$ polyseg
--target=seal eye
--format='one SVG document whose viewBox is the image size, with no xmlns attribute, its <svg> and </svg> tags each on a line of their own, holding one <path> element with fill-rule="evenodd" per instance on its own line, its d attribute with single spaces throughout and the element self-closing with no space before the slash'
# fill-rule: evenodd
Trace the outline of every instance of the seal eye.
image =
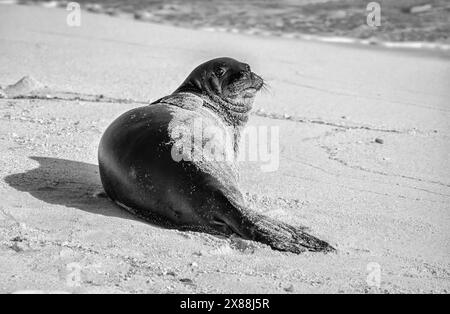
<svg viewBox="0 0 450 314">
<path fill-rule="evenodd" d="M 215 73 L 217 77 L 221 77 L 225 74 L 226 70 L 222 67 L 219 67 L 215 69 Z"/>
</svg>

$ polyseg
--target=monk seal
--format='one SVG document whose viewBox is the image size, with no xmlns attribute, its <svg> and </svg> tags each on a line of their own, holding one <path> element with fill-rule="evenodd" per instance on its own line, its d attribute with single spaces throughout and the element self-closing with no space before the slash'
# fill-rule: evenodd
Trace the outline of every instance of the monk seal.
<svg viewBox="0 0 450 314">
<path fill-rule="evenodd" d="M 263 79 L 252 71 L 249 65 L 230 58 L 217 58 L 204 63 L 197 67 L 173 93 L 146 106 L 130 110 L 119 117 L 108 127 L 101 139 L 98 152 L 100 176 L 106 194 L 118 205 L 137 216 L 151 223 L 165 227 L 230 236 L 234 234 L 243 238 L 268 244 L 273 249 L 298 253 L 306 251 L 330 251 L 334 250 L 329 244 L 305 232 L 305 228 L 292 226 L 257 213 L 249 209 L 239 188 L 238 180 L 239 176 L 235 157 L 239 147 L 240 134 L 247 121 L 256 94 L 264 85 Z M 184 135 L 189 132 L 200 135 L 200 140 Z M 206 131 L 212 129 L 223 131 L 224 136 L 217 136 L 216 132 Z M 205 154 L 205 148 L 209 148 L 214 158 Z"/>
</svg>

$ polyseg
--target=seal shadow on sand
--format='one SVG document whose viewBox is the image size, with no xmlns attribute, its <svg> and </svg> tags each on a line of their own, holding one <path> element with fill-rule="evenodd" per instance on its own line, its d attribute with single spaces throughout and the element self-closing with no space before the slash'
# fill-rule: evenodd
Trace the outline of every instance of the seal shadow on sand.
<svg viewBox="0 0 450 314">
<path fill-rule="evenodd" d="M 130 214 L 113 203 L 109 198 L 96 196 L 100 192 L 104 191 L 100 179 L 98 166 L 93 164 L 57 158 L 33 156 L 29 158 L 39 163 L 39 167 L 20 173 L 13 174 L 8 176 L 4 179 L 7 184 L 13 188 L 19 191 L 28 193 L 34 197 L 49 204 L 60 205 L 67 207 L 76 208 L 89 213 L 106 216 L 115 217 L 143 222 L 160 229 L 168 229 L 166 228 L 143 220 Z M 252 244 L 242 242 L 239 238 L 232 238 L 233 247 L 240 251 L 248 253 L 250 247 L 252 252 L 256 247 Z M 217 235 L 212 236 L 223 240 L 223 236 Z"/>
<path fill-rule="evenodd" d="M 76 208 L 92 214 L 114 217 L 142 222 L 156 228 L 169 230 L 168 228 L 146 221 L 134 216 L 122 209 L 114 203 L 107 197 L 100 197 L 95 194 L 104 193 L 99 174 L 99 169 L 97 165 L 81 162 L 56 158 L 31 156 L 29 158 L 39 163 L 39 167 L 27 171 L 22 173 L 13 174 L 5 177 L 5 182 L 10 186 L 19 191 L 29 193 L 34 197 L 49 204 L 60 205 L 67 207 Z M 223 237 L 216 235 L 212 235 L 218 238 L 222 239 Z"/>
<path fill-rule="evenodd" d="M 10 175 L 5 178 L 5 182 L 18 191 L 27 192 L 36 198 L 47 203 L 76 208 L 90 213 L 133 220 L 140 220 L 116 206 L 108 198 L 95 196 L 98 192 L 103 192 L 103 188 L 100 180 L 98 166 L 87 163 L 55 158 L 32 156 L 31 159 L 39 163 L 39 167 L 25 172 Z"/>
</svg>

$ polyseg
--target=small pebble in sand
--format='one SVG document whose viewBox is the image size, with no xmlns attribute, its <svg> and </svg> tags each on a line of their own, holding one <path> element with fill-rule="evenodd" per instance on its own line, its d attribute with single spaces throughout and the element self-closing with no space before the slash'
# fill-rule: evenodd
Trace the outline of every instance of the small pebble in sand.
<svg viewBox="0 0 450 314">
<path fill-rule="evenodd" d="M 179 279 L 180 282 L 190 285 L 194 285 L 194 283 L 191 279 L 187 278 L 183 278 Z"/>
<path fill-rule="evenodd" d="M 384 143 L 384 140 L 379 138 L 376 138 L 375 141 L 375 143 L 382 144 Z"/>
<path fill-rule="evenodd" d="M 98 101 L 98 102 L 103 100 L 104 99 L 104 95 L 102 94 L 96 96 L 96 101 Z"/>
<path fill-rule="evenodd" d="M 290 285 L 289 286 L 284 288 L 285 291 L 288 292 L 294 292 L 294 287 L 292 284 Z"/>
</svg>

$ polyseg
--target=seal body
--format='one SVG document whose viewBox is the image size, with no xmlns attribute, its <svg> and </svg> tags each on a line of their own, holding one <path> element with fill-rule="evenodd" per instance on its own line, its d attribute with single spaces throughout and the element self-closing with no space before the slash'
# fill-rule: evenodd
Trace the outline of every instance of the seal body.
<svg viewBox="0 0 450 314">
<path fill-rule="evenodd" d="M 237 234 L 241 237 L 265 243 L 276 249 L 298 253 L 306 250 L 317 251 L 327 251 L 334 250 L 327 243 L 304 232 L 303 228 L 294 227 L 258 214 L 248 209 L 238 184 L 238 172 L 235 158 L 238 151 L 241 128 L 245 125 L 255 93 L 262 87 L 262 79 L 251 71 L 248 65 L 229 58 L 221 58 L 212 60 L 196 68 L 181 86 L 172 94 L 149 105 L 128 111 L 115 120 L 105 131 L 99 146 L 99 167 L 101 179 L 106 193 L 119 206 L 148 221 L 165 227 L 227 235 Z"/>
<path fill-rule="evenodd" d="M 202 106 L 204 102 L 199 96 L 181 93 L 148 106 L 134 109 L 122 115 L 111 124 L 103 135 L 99 149 L 99 160 L 100 174 L 105 191 L 109 197 L 123 207 L 142 218 L 167 227 L 206 231 L 212 233 L 233 233 L 223 221 L 232 221 L 233 207 L 220 191 L 225 188 L 232 190 L 232 196 L 242 203 L 243 198 L 238 188 L 238 176 L 236 166 L 224 152 L 233 151 L 233 147 L 226 148 L 222 137 L 202 132 L 210 127 L 220 128 L 229 134 L 233 132 L 208 109 Z M 201 151 L 185 142 L 196 132 L 200 133 L 201 148 L 211 146 L 222 151 L 214 153 L 224 155 L 221 161 L 206 161 Z"/>
</svg>

